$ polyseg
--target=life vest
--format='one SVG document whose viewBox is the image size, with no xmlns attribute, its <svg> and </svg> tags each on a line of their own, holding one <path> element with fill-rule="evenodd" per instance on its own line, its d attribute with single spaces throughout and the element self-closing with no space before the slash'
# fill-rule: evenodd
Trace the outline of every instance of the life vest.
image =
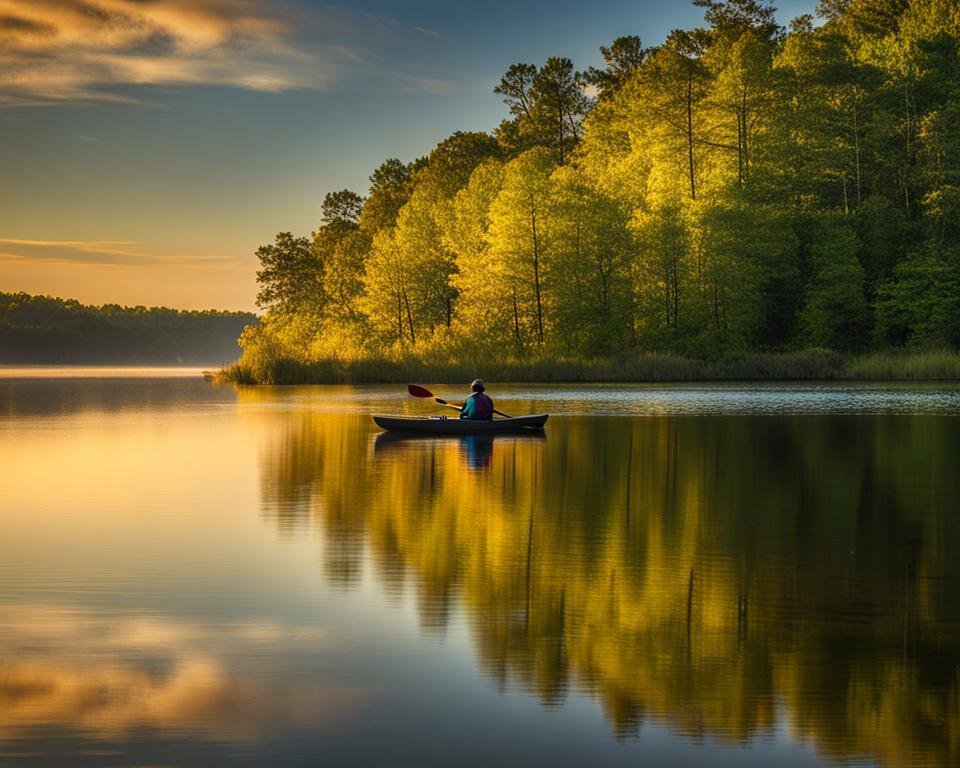
<svg viewBox="0 0 960 768">
<path fill-rule="evenodd" d="M 479 392 L 470 396 L 475 400 L 476 418 L 480 419 L 489 420 L 493 418 L 494 407 L 491 399 L 484 392 Z"/>
</svg>

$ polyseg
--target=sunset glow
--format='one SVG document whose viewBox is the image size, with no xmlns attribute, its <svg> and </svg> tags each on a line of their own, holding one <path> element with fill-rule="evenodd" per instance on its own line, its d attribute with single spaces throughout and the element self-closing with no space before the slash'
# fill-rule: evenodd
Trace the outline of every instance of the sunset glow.
<svg viewBox="0 0 960 768">
<path fill-rule="evenodd" d="M 700 10 L 664 0 L 636 4 L 618 0 L 587 8 L 571 4 L 493 2 L 474 7 L 427 2 L 402 6 L 373 0 L 334 5 L 307 0 L 267 1 L 180 0 L 134 3 L 123 0 L 0 0 L 0 219 L 0 289 L 54 295 L 88 302 L 253 310 L 257 248 L 282 230 L 306 236 L 320 224 L 320 203 L 327 192 L 345 187 L 365 195 L 370 172 L 387 156 L 413 161 L 454 130 L 492 130 L 505 114 L 492 86 L 512 61 L 566 54 L 583 68 L 600 62 L 598 47 L 628 30 L 655 42 L 672 27 L 701 18 Z M 813 2 L 794 0 L 779 3 L 783 19 L 812 9 Z"/>
</svg>

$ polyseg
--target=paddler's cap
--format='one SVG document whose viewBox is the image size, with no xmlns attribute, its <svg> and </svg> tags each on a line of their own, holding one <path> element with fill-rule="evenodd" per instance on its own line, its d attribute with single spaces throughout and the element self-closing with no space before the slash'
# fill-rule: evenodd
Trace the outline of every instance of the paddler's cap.
<svg viewBox="0 0 960 768">
<path fill-rule="evenodd" d="M 472 390 L 476 392 L 483 391 L 485 388 L 484 382 L 478 378 L 473 381 L 471 385 Z"/>
</svg>

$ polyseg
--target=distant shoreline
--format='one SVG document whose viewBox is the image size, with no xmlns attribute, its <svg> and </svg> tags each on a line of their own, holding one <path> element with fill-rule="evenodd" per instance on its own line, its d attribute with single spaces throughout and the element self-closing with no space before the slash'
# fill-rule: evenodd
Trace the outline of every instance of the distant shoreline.
<svg viewBox="0 0 960 768">
<path fill-rule="evenodd" d="M 58 378 L 194 378 L 211 377 L 216 366 L 205 365 L 105 364 L 36 364 L 32 365 L 0 363 L 0 379 L 13 379 L 22 378 L 35 379 Z"/>
<path fill-rule="evenodd" d="M 39 366 L 78 366 L 217 367 L 237 358 L 241 351 L 237 340 L 245 328 L 258 322 L 255 314 L 217 310 L 191 311 L 157 307 L 127 307 L 116 305 L 88 306 L 75 300 L 21 293 L 0 293 L 0 365 L 28 367 Z"/>
</svg>

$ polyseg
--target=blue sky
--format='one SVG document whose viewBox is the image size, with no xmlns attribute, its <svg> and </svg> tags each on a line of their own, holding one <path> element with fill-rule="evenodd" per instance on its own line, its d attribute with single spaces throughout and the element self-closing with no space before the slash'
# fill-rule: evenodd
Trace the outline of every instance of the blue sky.
<svg viewBox="0 0 960 768">
<path fill-rule="evenodd" d="M 283 229 L 306 235 L 318 225 L 323 194 L 346 187 L 365 193 L 369 172 L 387 157 L 415 159 L 455 130 L 490 130 L 507 114 L 492 88 L 509 65 L 521 60 L 540 65 L 551 54 L 571 57 L 578 69 L 600 64 L 599 47 L 624 34 L 639 34 L 646 45 L 660 43 L 671 28 L 699 25 L 703 12 L 684 0 L 483 2 L 365 0 L 340 4 L 287 0 L 0 0 L 0 288 L 71 297 L 92 303 L 163 304 L 176 307 L 253 309 L 257 248 Z M 780 0 L 780 23 L 814 9 L 814 0 Z"/>
</svg>

